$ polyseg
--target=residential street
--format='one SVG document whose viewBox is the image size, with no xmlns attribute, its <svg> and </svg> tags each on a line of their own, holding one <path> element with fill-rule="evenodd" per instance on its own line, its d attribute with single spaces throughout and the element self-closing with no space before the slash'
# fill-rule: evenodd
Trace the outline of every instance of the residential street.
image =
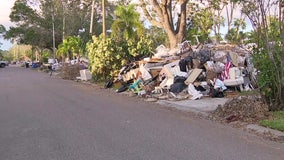
<svg viewBox="0 0 284 160">
<path fill-rule="evenodd" d="M 49 74 L 40 72 L 31 69 L 9 66 L 0 70 L 0 160 L 284 160 L 284 145 L 282 144 L 262 139 L 262 138 L 239 129 L 233 128 L 173 110 L 168 109 L 155 103 L 149 103 L 137 98 L 115 93 L 111 90 L 107 90 L 81 83 L 59 79 L 54 77 L 49 77 Z"/>
</svg>

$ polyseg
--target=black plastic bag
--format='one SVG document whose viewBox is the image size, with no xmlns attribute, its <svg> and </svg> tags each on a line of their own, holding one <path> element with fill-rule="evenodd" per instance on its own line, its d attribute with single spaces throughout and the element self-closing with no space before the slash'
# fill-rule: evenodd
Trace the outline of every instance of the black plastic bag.
<svg viewBox="0 0 284 160">
<path fill-rule="evenodd" d="M 223 98 L 225 96 L 223 91 L 221 89 L 217 89 L 211 88 L 210 92 L 210 96 L 213 98 Z"/>
</svg>

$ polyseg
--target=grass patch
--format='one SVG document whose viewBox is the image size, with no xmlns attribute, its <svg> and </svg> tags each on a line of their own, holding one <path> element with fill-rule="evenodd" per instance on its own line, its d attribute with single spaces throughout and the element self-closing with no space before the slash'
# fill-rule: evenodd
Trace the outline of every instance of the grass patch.
<svg viewBox="0 0 284 160">
<path fill-rule="evenodd" d="M 260 123 L 260 125 L 270 128 L 278 130 L 284 132 L 284 111 L 277 111 L 272 113 L 272 118 L 266 120 L 262 120 Z"/>
</svg>

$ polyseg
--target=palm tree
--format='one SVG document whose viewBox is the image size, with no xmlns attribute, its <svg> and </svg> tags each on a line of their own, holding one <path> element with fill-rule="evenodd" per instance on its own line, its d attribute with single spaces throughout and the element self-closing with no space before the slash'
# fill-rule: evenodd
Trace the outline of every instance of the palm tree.
<svg viewBox="0 0 284 160">
<path fill-rule="evenodd" d="M 64 62 L 65 57 L 67 57 L 69 50 L 69 45 L 67 39 L 64 39 L 62 43 L 60 45 L 59 43 L 58 49 L 56 53 L 57 57 L 61 57 L 62 58 L 62 62 Z"/>
<path fill-rule="evenodd" d="M 238 31 L 241 29 L 245 29 L 246 27 L 246 23 L 244 19 L 245 18 L 238 18 L 240 19 L 235 19 L 234 24 L 234 26 L 237 30 Z"/>
<path fill-rule="evenodd" d="M 83 53 L 82 46 L 82 42 L 80 38 L 75 36 L 71 36 L 63 40 L 63 43 L 60 44 L 58 49 L 56 53 L 57 53 L 57 56 L 61 56 L 63 59 L 61 60 L 64 60 L 66 56 L 67 57 L 70 59 L 75 57 L 80 57 Z"/>
<path fill-rule="evenodd" d="M 235 19 L 233 26 L 234 26 L 234 27 L 230 29 L 230 31 L 226 34 L 225 38 L 230 41 L 230 42 L 235 43 L 237 44 L 242 43 L 243 39 L 245 38 L 246 34 L 239 30 L 244 30 L 246 28 L 246 24 L 244 20 L 245 19 L 239 18 L 241 19 Z"/>
<path fill-rule="evenodd" d="M 126 39 L 126 40 L 133 39 L 134 39 L 143 35 L 144 31 L 144 27 L 142 23 L 139 20 L 139 16 L 140 16 L 138 12 L 136 12 L 134 3 L 132 4 L 127 7 L 121 5 L 117 7 L 115 11 L 115 16 L 116 14 L 117 18 L 113 23 L 111 28 L 112 30 L 112 34 L 113 36 L 118 38 L 122 37 Z"/>
</svg>

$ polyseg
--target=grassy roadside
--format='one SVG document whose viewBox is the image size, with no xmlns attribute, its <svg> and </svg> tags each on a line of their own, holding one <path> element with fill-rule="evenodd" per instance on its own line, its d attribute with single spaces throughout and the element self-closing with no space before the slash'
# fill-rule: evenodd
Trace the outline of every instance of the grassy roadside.
<svg viewBox="0 0 284 160">
<path fill-rule="evenodd" d="M 272 113 L 272 118 L 264 120 L 261 121 L 260 124 L 261 125 L 265 127 L 266 127 L 278 130 L 284 132 L 284 111 L 277 111 Z"/>
</svg>

